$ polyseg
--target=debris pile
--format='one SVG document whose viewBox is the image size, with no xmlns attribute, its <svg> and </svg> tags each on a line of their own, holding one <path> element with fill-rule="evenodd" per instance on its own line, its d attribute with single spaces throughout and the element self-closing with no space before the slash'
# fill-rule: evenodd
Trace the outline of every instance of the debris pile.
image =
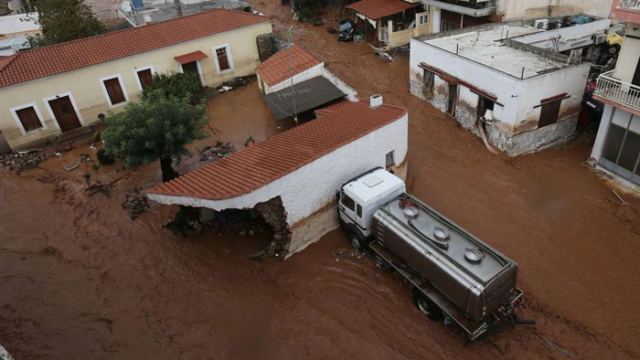
<svg viewBox="0 0 640 360">
<path fill-rule="evenodd" d="M 24 170 L 30 169 L 36 167 L 41 162 L 47 159 L 52 154 L 41 150 L 26 150 L 0 156 L 0 167 L 19 173 Z"/>
<path fill-rule="evenodd" d="M 148 202 L 148 199 L 140 187 L 136 187 L 131 191 L 125 194 L 125 201 L 121 203 L 122 208 L 129 211 L 130 216 L 134 221 L 137 217 L 148 210 L 150 206 Z"/>
<path fill-rule="evenodd" d="M 233 146 L 229 143 L 218 142 L 213 146 L 208 146 L 200 151 L 200 161 L 202 162 L 215 161 L 221 158 L 223 158 L 231 154 L 235 150 Z"/>
</svg>

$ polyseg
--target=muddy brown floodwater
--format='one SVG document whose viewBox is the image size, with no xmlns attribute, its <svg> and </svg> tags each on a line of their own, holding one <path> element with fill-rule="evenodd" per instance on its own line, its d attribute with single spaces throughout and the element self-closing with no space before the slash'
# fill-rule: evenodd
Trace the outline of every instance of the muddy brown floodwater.
<svg viewBox="0 0 640 360">
<path fill-rule="evenodd" d="M 87 149 L 78 149 L 43 163 L 40 168 L 17 175 L 0 169 L 0 341 L 17 359 L 24 359 L 446 359 L 566 359 L 631 359 L 640 357 L 639 331 L 640 270 L 640 200 L 622 192 L 627 204 L 621 204 L 605 180 L 584 166 L 593 138 L 587 133 L 565 148 L 513 159 L 488 153 L 478 139 L 456 126 L 455 122 L 408 94 L 408 66 L 406 57 L 389 64 L 379 62 L 364 44 L 339 44 L 325 28 L 295 24 L 309 31 L 297 41 L 327 62 L 329 69 L 357 88 L 362 97 L 381 92 L 387 102 L 406 106 L 410 111 L 409 186 L 414 193 L 520 263 L 520 282 L 528 303 L 521 315 L 537 320 L 537 327 L 507 327 L 467 347 L 455 331 L 427 320 L 412 306 L 408 287 L 395 275 L 377 270 L 371 261 L 344 251 L 348 243 L 339 229 L 285 262 L 249 260 L 248 255 L 266 246 L 269 233 L 241 236 L 235 232 L 207 233 L 195 238 L 180 238 L 163 228 L 177 209 L 156 204 L 134 222 L 120 206 L 126 192 L 137 186 L 148 187 L 160 182 L 159 166 L 155 163 L 135 169 L 103 168 L 92 174 L 105 182 L 117 179 L 109 197 L 99 194 L 89 197 L 83 191 L 86 166 L 69 174 L 59 169 Z M 201 147 L 219 138 L 241 145 L 245 136 L 254 135 L 259 141 L 276 132 L 255 92 L 243 89 L 214 98 L 211 111 L 221 115 L 211 123 L 222 132 L 195 145 Z M 273 17 L 278 32 L 289 23 L 289 14 L 277 2 L 253 1 L 257 9 Z M 197 160 L 185 160 L 180 166 L 181 171 L 197 166 Z M 252 105 L 249 117 L 238 111 Z"/>
</svg>

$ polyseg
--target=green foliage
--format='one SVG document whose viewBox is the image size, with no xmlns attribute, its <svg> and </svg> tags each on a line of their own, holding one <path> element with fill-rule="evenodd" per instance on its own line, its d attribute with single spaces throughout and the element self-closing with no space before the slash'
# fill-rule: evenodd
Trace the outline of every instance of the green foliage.
<svg viewBox="0 0 640 360">
<path fill-rule="evenodd" d="M 29 40 L 32 46 L 41 46 L 54 44 L 99 34 L 104 33 L 106 30 L 104 26 L 93 14 L 90 8 L 81 0 L 38 0 L 36 5 L 39 16 L 39 21 L 42 27 L 42 34 L 35 37 L 30 37 Z"/>
<path fill-rule="evenodd" d="M 134 166 L 155 161 L 159 159 L 173 159 L 188 154 L 187 145 L 196 139 L 204 136 L 204 127 L 206 123 L 204 106 L 200 105 L 193 106 L 188 99 L 172 96 L 166 97 L 162 91 L 155 91 L 147 94 L 139 103 L 129 103 L 122 112 L 109 116 L 106 121 L 108 127 L 101 133 L 107 153 L 121 159 L 128 166 Z"/>
<path fill-rule="evenodd" d="M 176 73 L 174 74 L 154 74 L 152 83 L 146 87 L 143 92 L 143 98 L 147 98 L 152 94 L 161 94 L 165 97 L 175 97 L 179 99 L 189 99 L 190 102 L 193 102 L 195 97 L 201 90 L 201 86 L 199 80 L 195 75 L 188 73 Z"/>
<path fill-rule="evenodd" d="M 96 155 L 98 160 L 100 164 L 105 165 L 110 165 L 115 163 L 115 159 L 112 155 L 108 154 L 104 148 L 100 149 L 99 149 Z"/>
<path fill-rule="evenodd" d="M 313 20 L 317 17 L 318 11 L 328 5 L 329 0 L 292 0 L 294 10 L 301 20 Z"/>
</svg>

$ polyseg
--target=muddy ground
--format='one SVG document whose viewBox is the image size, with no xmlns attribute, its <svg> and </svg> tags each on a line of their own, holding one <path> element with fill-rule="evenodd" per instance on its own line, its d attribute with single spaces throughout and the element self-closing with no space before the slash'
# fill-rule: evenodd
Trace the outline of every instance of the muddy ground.
<svg viewBox="0 0 640 360">
<path fill-rule="evenodd" d="M 376 59 L 365 44 L 339 44 L 325 28 L 295 24 L 309 31 L 295 39 L 327 63 L 329 69 L 356 88 L 362 97 L 381 92 L 386 102 L 406 106 L 410 111 L 409 186 L 414 193 L 520 263 L 520 282 L 528 300 L 522 316 L 537 320 L 537 327 L 507 327 L 467 347 L 455 331 L 423 318 L 412 305 L 408 288 L 394 275 L 377 270 L 371 261 L 344 251 L 348 242 L 338 230 L 285 262 L 250 260 L 248 256 L 268 243 L 268 232 L 242 237 L 237 231 L 207 232 L 196 238 L 184 239 L 163 228 L 177 209 L 156 205 L 135 221 L 120 206 L 126 193 L 137 186 L 148 187 L 161 181 L 158 163 L 134 169 L 108 168 L 93 170 L 91 162 L 68 174 L 60 167 L 91 149 L 81 148 L 43 163 L 39 168 L 17 175 L 0 169 L 0 342 L 18 359 L 220 359 L 224 358 L 313 359 L 525 358 L 628 359 L 640 357 L 640 313 L 637 304 L 640 299 L 640 200 L 617 190 L 627 203 L 621 204 L 608 182 L 583 164 L 589 155 L 593 134 L 583 134 L 569 146 L 515 159 L 489 154 L 478 139 L 455 125 L 454 121 L 408 94 L 408 65 L 406 57 L 387 64 Z M 213 98 L 211 108 L 216 135 L 195 144 L 199 148 L 225 138 L 240 147 L 250 134 L 260 141 L 278 131 L 255 92 L 247 88 Z M 273 17 L 278 32 L 289 22 L 289 14 L 276 2 L 253 1 L 257 9 Z M 105 182 L 116 180 L 110 194 L 85 195 L 85 172 Z M 196 157 L 179 164 L 181 172 L 200 165 Z"/>
</svg>

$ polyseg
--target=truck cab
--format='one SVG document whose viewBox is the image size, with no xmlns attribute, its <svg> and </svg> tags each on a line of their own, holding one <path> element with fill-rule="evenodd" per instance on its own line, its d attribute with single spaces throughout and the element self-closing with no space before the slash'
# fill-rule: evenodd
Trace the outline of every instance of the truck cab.
<svg viewBox="0 0 640 360">
<path fill-rule="evenodd" d="M 401 179 L 382 168 L 376 168 L 349 181 L 342 186 L 339 194 L 338 213 L 341 225 L 351 234 L 352 242 L 360 242 L 360 244 L 352 244 L 358 248 L 362 248 L 370 237 L 372 233 L 371 229 L 372 219 L 373 215 L 379 207 L 394 198 L 403 194 L 406 190 L 404 182 Z"/>
</svg>

